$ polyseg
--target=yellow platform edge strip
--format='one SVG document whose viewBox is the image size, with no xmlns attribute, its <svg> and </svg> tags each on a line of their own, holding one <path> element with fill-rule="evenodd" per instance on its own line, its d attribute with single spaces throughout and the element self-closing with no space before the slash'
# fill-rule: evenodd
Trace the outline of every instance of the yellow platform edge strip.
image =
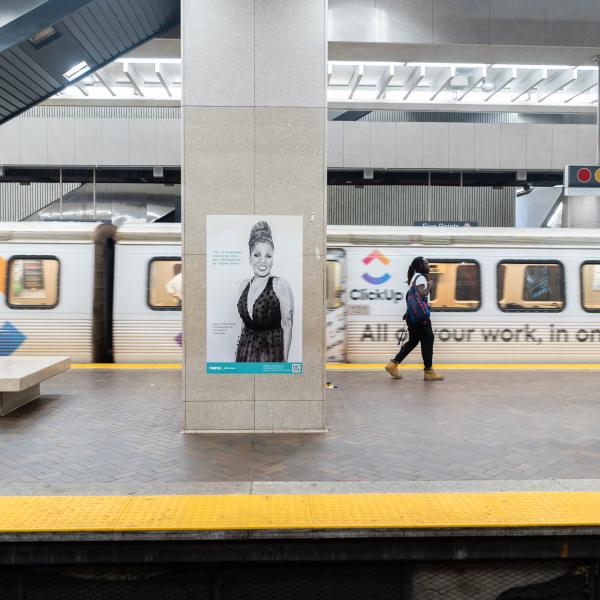
<svg viewBox="0 0 600 600">
<path fill-rule="evenodd" d="M 518 528 L 600 526 L 600 492 L 498 492 L 494 493 L 446 493 L 282 495 L 180 496 L 36 496 L 0 497 L 0 532 L 8 533 L 59 532 L 267 530 L 338 529 Z"/>
<path fill-rule="evenodd" d="M 600 364 L 587 364 L 583 363 L 571 364 L 555 364 L 551 363 L 537 364 L 522 364 L 518 363 L 492 364 L 482 363 L 480 364 L 436 364 L 435 368 L 443 370 L 600 370 Z M 182 369 L 181 364 L 177 363 L 73 363 L 70 368 L 77 369 L 142 370 L 149 369 Z M 327 370 L 349 370 L 362 371 L 383 369 L 384 363 L 326 363 Z M 422 365 L 416 364 L 399 365 L 402 370 L 422 370 Z"/>
</svg>

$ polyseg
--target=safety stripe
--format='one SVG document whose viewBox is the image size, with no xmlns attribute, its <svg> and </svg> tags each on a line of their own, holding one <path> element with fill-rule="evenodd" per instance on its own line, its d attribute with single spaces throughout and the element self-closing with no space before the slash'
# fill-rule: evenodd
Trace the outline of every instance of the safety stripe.
<svg viewBox="0 0 600 600">
<path fill-rule="evenodd" d="M 169 531 L 340 529 L 518 528 L 600 526 L 600 492 L 499 492 L 491 493 L 336 494 L 242 495 L 218 496 L 36 496 L 0 497 L 0 532 Z"/>
</svg>

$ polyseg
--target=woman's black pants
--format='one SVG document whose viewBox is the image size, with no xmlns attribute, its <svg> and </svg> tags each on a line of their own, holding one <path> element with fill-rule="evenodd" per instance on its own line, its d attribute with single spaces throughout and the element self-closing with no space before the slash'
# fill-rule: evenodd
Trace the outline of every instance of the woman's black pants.
<svg viewBox="0 0 600 600">
<path fill-rule="evenodd" d="M 420 343 L 424 366 L 427 369 L 431 369 L 432 365 L 433 346 L 434 340 L 434 335 L 430 320 L 416 325 L 409 324 L 408 327 L 409 336 L 407 341 L 403 344 L 398 353 L 391 361 L 397 364 L 402 362 L 415 347 Z"/>
</svg>

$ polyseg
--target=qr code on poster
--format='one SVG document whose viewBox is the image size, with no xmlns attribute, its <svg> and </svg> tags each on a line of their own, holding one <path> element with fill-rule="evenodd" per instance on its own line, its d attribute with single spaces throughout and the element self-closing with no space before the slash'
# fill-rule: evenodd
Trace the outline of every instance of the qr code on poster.
<svg viewBox="0 0 600 600">
<path fill-rule="evenodd" d="M 292 373 L 301 373 L 301 364 L 292 364 Z"/>
</svg>

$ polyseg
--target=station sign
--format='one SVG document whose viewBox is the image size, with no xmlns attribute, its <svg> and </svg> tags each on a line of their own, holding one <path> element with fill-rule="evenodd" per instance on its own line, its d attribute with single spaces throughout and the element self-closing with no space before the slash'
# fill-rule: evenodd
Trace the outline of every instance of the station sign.
<svg viewBox="0 0 600 600">
<path fill-rule="evenodd" d="M 566 165 L 564 173 L 564 194 L 567 196 L 600 196 L 600 165 Z"/>
<path fill-rule="evenodd" d="M 478 222 L 472 221 L 432 221 L 414 221 L 413 224 L 415 226 L 430 227 L 440 227 L 442 228 L 447 227 L 451 228 L 460 227 L 474 227 L 478 226 Z"/>
</svg>

